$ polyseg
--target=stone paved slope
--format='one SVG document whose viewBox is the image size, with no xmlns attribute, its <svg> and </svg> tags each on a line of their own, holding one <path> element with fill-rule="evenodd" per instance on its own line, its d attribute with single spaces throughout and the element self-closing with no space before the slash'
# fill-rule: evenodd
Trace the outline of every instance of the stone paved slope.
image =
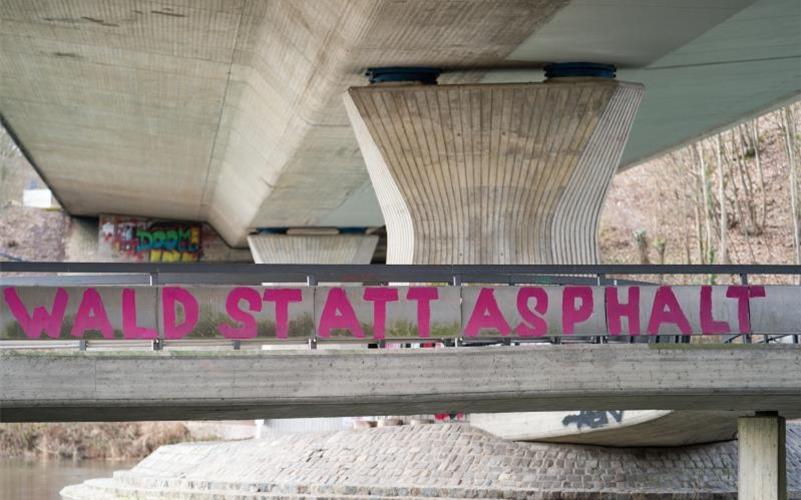
<svg viewBox="0 0 801 500">
<path fill-rule="evenodd" d="M 190 499 L 233 498 L 357 498 L 361 496 L 404 498 L 408 497 L 609 499 L 636 498 L 736 498 L 737 442 L 729 442 L 678 448 L 612 448 L 508 442 L 465 424 L 394 427 L 283 436 L 279 438 L 233 442 L 182 444 L 162 447 L 131 470 L 116 473 L 113 479 L 95 480 L 67 488 L 61 493 L 69 500 L 118 498 L 149 499 L 175 498 Z M 791 498 L 801 499 L 801 425 L 792 424 L 788 426 L 788 475 Z"/>
</svg>

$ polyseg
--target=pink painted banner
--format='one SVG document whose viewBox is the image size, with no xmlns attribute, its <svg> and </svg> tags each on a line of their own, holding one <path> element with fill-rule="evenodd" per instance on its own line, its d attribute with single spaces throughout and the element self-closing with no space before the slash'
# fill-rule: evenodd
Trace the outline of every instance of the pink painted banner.
<svg viewBox="0 0 801 500">
<path fill-rule="evenodd" d="M 388 338 L 434 338 L 457 337 L 460 332 L 460 289 L 456 287 L 412 286 L 408 287 L 319 287 L 315 295 L 315 321 L 317 336 L 321 338 L 358 338 L 380 340 Z"/>
<path fill-rule="evenodd" d="M 3 287 L 0 291 L 0 340 L 105 339 L 168 339 L 212 338 L 237 340 L 260 339 L 286 340 L 307 338 L 334 339 L 350 338 L 373 342 L 391 338 L 418 339 L 457 337 L 473 338 L 613 335 L 618 336 L 764 334 L 798 334 L 801 323 L 801 287 L 793 286 L 564 286 L 366 287 L 358 286 L 324 287 L 169 286 L 161 287 Z"/>
</svg>

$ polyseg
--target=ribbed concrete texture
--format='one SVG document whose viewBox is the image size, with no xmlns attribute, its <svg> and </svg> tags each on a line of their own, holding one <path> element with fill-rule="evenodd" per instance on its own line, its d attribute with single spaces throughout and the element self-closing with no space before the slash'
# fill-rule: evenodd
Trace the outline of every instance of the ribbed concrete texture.
<svg viewBox="0 0 801 500">
<path fill-rule="evenodd" d="M 283 264 L 370 264 L 379 236 L 351 234 L 321 235 L 256 234 L 248 236 L 248 241 L 255 263 Z"/>
<path fill-rule="evenodd" d="M 427 498 L 606 499 L 733 499 L 737 498 L 737 445 L 733 442 L 678 448 L 623 449 L 508 442 L 464 424 L 434 424 L 286 436 L 282 438 L 220 443 L 190 443 L 163 447 L 129 471 L 116 472 L 113 479 L 97 479 L 63 489 L 62 494 L 66 500 L 103 500 L 112 498 L 209 500 L 213 498 L 247 499 L 282 498 Z M 801 499 L 801 425 L 789 425 L 787 436 L 789 498 Z"/>
<path fill-rule="evenodd" d="M 615 171 L 643 92 L 642 85 L 595 78 L 553 80 L 537 84 L 412 86 L 400 84 L 350 88 L 344 100 L 385 218 L 388 235 L 388 264 L 586 264 L 598 261 L 596 236 L 598 217 L 608 186 Z"/>
</svg>

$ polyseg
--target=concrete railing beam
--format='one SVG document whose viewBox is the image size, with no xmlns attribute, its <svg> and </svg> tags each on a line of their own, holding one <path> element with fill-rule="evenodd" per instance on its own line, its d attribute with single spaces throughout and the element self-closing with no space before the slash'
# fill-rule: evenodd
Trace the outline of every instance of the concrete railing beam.
<svg viewBox="0 0 801 500">
<path fill-rule="evenodd" d="M 738 348 L 687 345 L 666 347 L 642 345 L 566 345 L 549 347 L 467 348 L 424 350 L 366 350 L 183 352 L 0 352 L 0 421 L 95 421 L 110 420 L 268 418 L 431 413 L 451 411 L 490 412 L 592 410 L 621 409 L 756 410 L 768 407 L 787 413 L 801 412 L 801 378 L 786 376 L 801 366 L 801 347 L 749 345 Z"/>
</svg>

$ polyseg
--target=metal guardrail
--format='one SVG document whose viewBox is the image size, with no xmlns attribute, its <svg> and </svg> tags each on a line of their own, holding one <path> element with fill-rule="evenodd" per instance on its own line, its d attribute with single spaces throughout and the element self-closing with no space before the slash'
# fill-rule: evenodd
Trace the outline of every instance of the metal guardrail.
<svg viewBox="0 0 801 500">
<path fill-rule="evenodd" d="M 106 275 L 93 278 L 100 282 L 120 284 L 126 279 L 139 284 L 257 284 L 261 282 L 314 284 L 324 282 L 361 283 L 414 282 L 461 284 L 466 283 L 532 283 L 609 284 L 623 281 L 607 277 L 613 275 L 631 276 L 642 275 L 736 275 L 746 284 L 750 275 L 801 275 L 801 266 L 793 265 L 638 265 L 616 264 L 590 265 L 342 265 L 181 263 L 165 264 L 143 263 L 75 263 L 53 262 L 1 262 L 0 267 L 0 284 L 10 283 L 13 277 L 1 277 L 5 273 L 22 274 L 40 274 L 57 273 Z M 66 284 L 72 279 L 79 280 L 88 277 L 58 276 L 59 281 Z M 118 282 L 107 275 L 129 275 Z M 142 283 L 142 275 L 148 276 L 147 283 Z"/>
</svg>

